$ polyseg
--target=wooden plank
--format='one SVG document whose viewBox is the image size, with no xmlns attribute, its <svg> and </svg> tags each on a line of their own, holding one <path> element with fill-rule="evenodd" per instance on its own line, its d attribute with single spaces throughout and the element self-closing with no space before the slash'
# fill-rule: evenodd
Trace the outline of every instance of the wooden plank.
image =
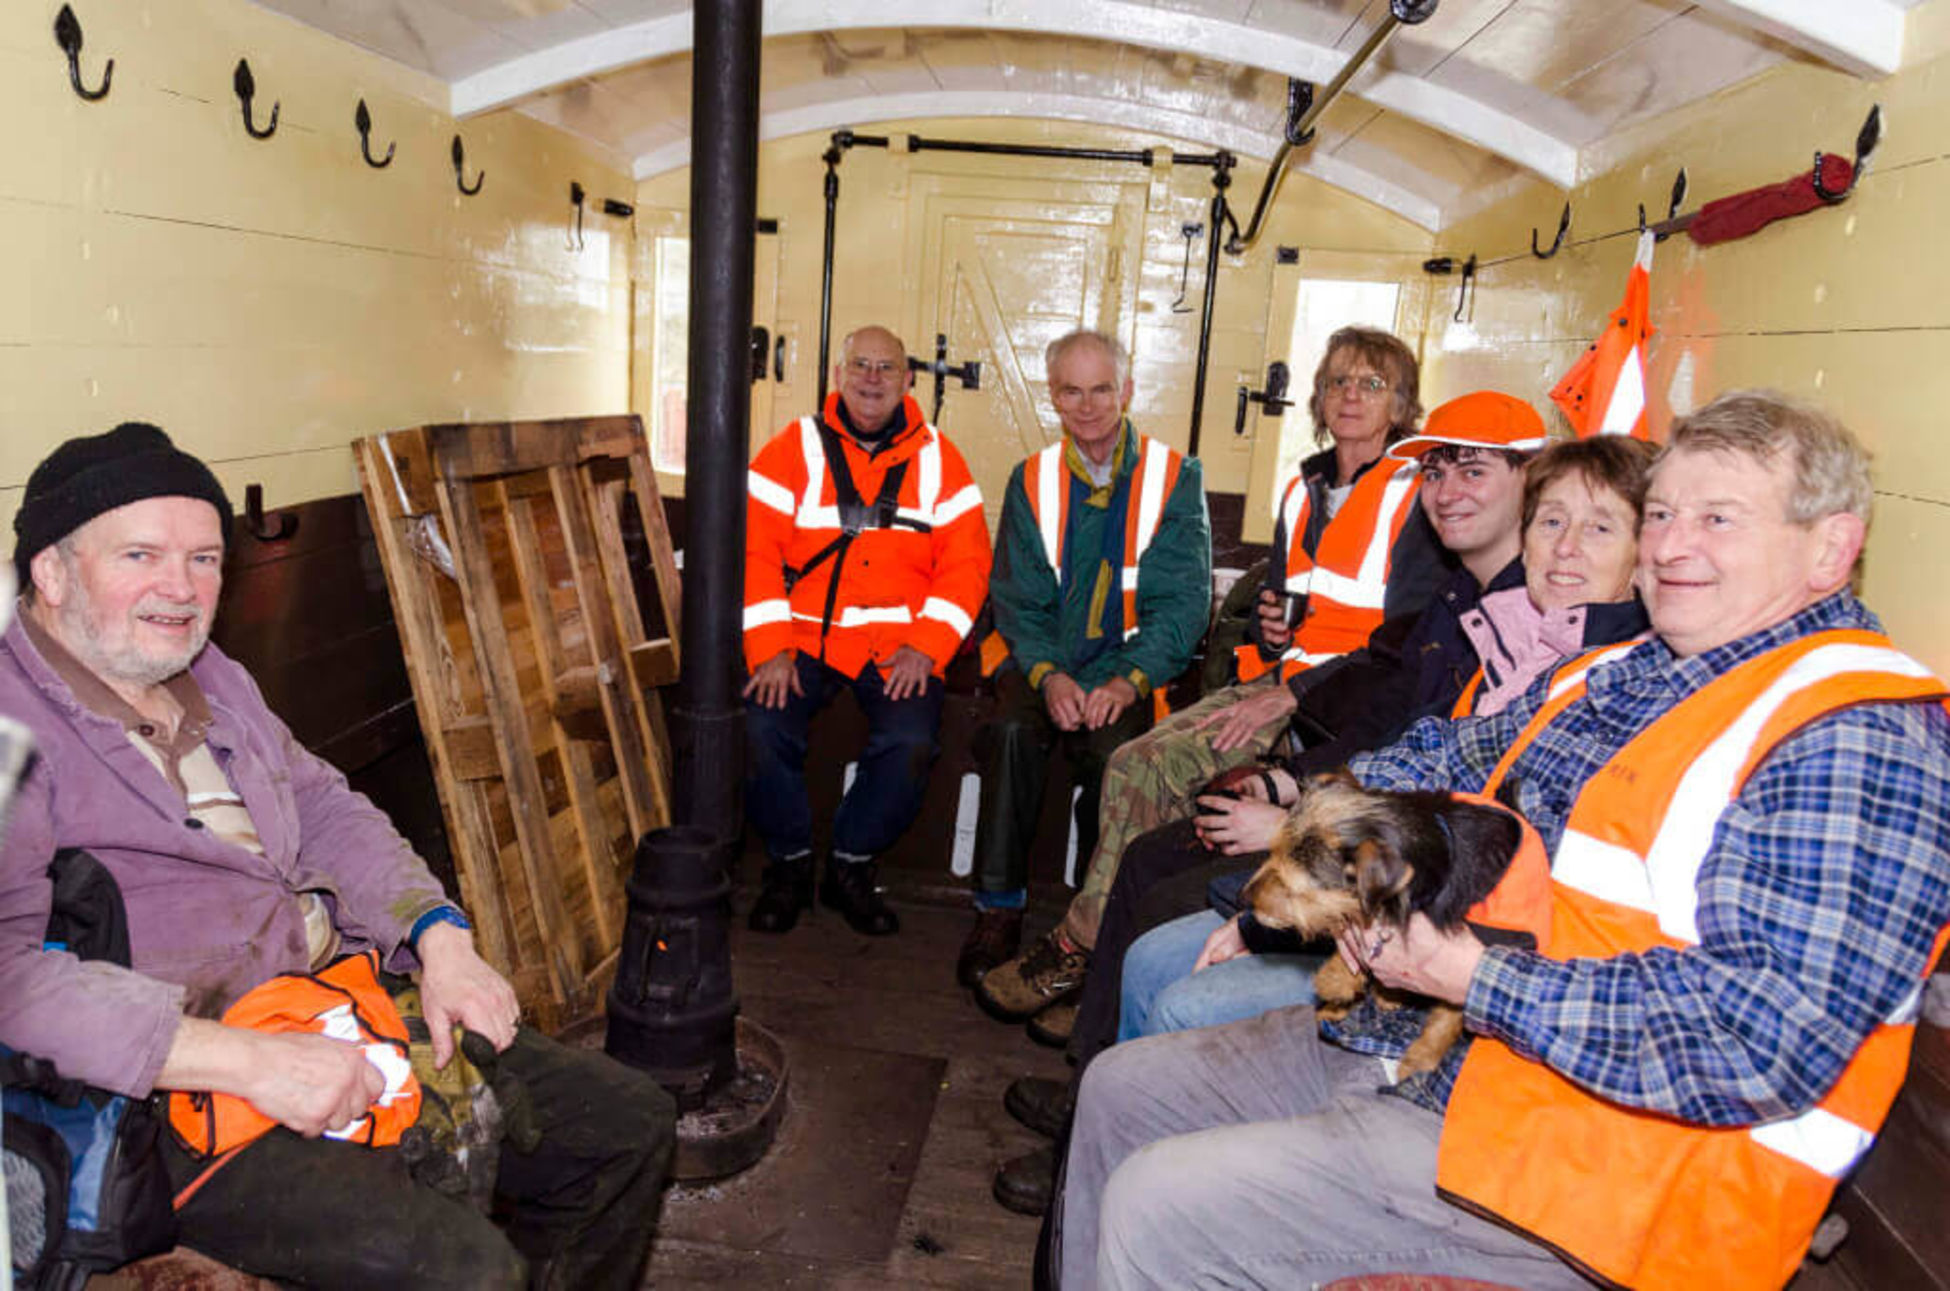
<svg viewBox="0 0 1950 1291">
<path fill-rule="evenodd" d="M 452 479 L 477 478 L 543 470 L 560 463 L 577 461 L 588 456 L 628 456 L 634 439 L 641 437 L 635 417 L 625 416 L 439 425 L 426 427 L 430 450 L 440 463 L 441 473 Z"/>
<path fill-rule="evenodd" d="M 494 727 L 496 747 L 513 817 L 521 872 L 526 879 L 535 921 L 548 954 L 549 977 L 556 1002 L 571 1010 L 580 1009 L 583 989 L 581 959 L 555 880 L 557 865 L 547 825 L 543 791 L 530 744 L 513 654 L 501 605 L 491 590 L 496 587 L 495 569 L 490 560 L 484 523 L 471 481 L 458 471 L 463 464 L 441 460 L 441 510 L 454 537 L 455 558 L 467 586 L 489 593 L 461 597 L 485 682 L 485 707 Z"/>
<path fill-rule="evenodd" d="M 648 690 L 674 683 L 679 677 L 676 644 L 664 638 L 656 641 L 646 641 L 632 647 L 629 652 L 629 662 L 637 687 Z"/>
</svg>

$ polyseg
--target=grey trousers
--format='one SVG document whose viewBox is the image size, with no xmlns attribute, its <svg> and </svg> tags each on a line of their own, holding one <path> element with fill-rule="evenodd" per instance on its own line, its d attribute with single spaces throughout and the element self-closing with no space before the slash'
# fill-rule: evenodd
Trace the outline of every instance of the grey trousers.
<svg viewBox="0 0 1950 1291">
<path fill-rule="evenodd" d="M 1228 1025 L 1138 1039 L 1106 1050 L 1084 1073 L 1055 1230 L 1063 1291 L 1109 1288 L 1303 1288 L 1368 1273 L 1451 1274 L 1526 1288 L 1588 1288 L 1588 1282 L 1540 1245 L 1440 1200 L 1433 1189 L 1441 1118 L 1402 1099 L 1380 1096 L 1380 1063 L 1320 1043 L 1311 1006 L 1297 1006 Z"/>
</svg>

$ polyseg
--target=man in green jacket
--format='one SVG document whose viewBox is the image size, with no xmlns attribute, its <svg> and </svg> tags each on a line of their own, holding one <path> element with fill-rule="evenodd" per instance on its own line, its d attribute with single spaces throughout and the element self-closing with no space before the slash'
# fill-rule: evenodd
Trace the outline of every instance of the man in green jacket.
<svg viewBox="0 0 1950 1291">
<path fill-rule="evenodd" d="M 1152 690 L 1184 671 L 1207 625 L 1211 593 L 1210 531 L 1199 463 L 1136 431 L 1126 414 L 1133 392 L 1128 352 L 1111 336 L 1079 329 L 1050 343 L 1045 356 L 1050 395 L 1064 429 L 1063 439 L 1018 464 L 1007 485 L 989 586 L 994 625 L 1008 655 L 997 675 L 999 712 L 984 734 L 984 771 L 974 859 L 976 921 L 958 956 L 957 979 L 972 988 L 987 970 L 1019 952 L 1029 856 L 1051 751 L 1061 748 L 1079 793 L 1074 804 L 1078 856 L 1089 856 L 1097 835 L 1098 793 L 1107 757 L 1118 745 L 1149 728 L 1153 713 Z"/>
</svg>

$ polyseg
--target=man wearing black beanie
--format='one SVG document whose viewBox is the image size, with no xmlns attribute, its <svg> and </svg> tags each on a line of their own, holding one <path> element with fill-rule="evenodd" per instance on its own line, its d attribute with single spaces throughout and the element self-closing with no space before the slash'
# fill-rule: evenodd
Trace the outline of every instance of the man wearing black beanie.
<svg viewBox="0 0 1950 1291">
<path fill-rule="evenodd" d="M 207 642 L 220 591 L 230 503 L 211 471 L 152 425 L 131 423 L 62 444 L 31 474 L 15 524 L 14 566 L 25 590 L 17 619 L 0 637 L 0 711 L 31 731 L 38 756 L 23 779 L 0 851 L 0 1045 L 51 1060 L 65 1077 L 136 1098 L 167 1091 L 173 1119 L 248 1124 L 237 1147 L 218 1157 L 168 1135 L 161 1151 L 177 1194 L 180 1241 L 259 1276 L 307 1285 L 632 1287 L 644 1262 L 674 1131 L 674 1103 L 652 1080 L 601 1055 L 569 1050 L 522 1026 L 513 988 L 476 953 L 467 919 L 381 812 L 290 735 L 243 668 Z M 380 1017 L 370 1035 L 385 1038 L 388 1001 L 372 967 L 416 975 L 437 1065 L 447 1067 L 461 1026 L 492 1043 L 500 1070 L 527 1088 L 540 1143 L 500 1154 L 496 1186 L 512 1215 L 505 1233 L 472 1205 L 410 1175 L 394 1141 L 420 1104 L 418 1084 L 392 1047 L 338 1034 L 335 1008 L 306 1007 L 296 1029 L 252 1029 L 232 1008 L 254 1006 L 267 982 L 329 972 L 332 989 L 363 970 L 360 1018 Z M 51 901 L 49 861 L 62 849 L 85 848 L 108 870 L 122 894 L 132 954 L 126 968 L 41 947 Z"/>
</svg>

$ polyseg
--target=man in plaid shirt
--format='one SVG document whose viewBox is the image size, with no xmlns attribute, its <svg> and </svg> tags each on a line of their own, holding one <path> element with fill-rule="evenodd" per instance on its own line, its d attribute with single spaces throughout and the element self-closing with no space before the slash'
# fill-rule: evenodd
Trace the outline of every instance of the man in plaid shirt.
<svg viewBox="0 0 1950 1291">
<path fill-rule="evenodd" d="M 1638 786 L 1597 775 L 1657 719 L 1743 665 L 1810 648 L 1809 636 L 1843 630 L 1908 677 L 1902 703 L 1884 699 L 1826 711 L 1780 737 L 1697 832 L 1703 854 L 1680 901 L 1692 926 L 1641 952 L 1565 959 L 1440 933 L 1418 916 L 1402 938 L 1367 930 L 1344 935 L 1341 952 L 1384 982 L 1463 1006 L 1469 1031 L 1501 1041 L 1521 1069 L 1543 1064 L 1607 1107 L 1643 1109 L 1689 1125 L 1754 1127 L 1751 1138 L 1809 1121 L 1870 1038 L 1913 1014 L 1918 988 L 1950 914 L 1950 731 L 1941 682 L 1873 637 L 1880 624 L 1848 591 L 1871 503 L 1866 454 L 1838 423 L 1773 394 L 1728 394 L 1679 424 L 1654 475 L 1641 534 L 1639 582 L 1657 636 L 1588 670 L 1581 695 L 1554 703 L 1549 679 L 1500 715 L 1458 722 L 1422 721 L 1397 744 L 1354 761 L 1353 772 L 1371 788 L 1482 790 L 1521 732 L 1528 740 L 1504 774 L 1552 853 L 1561 910 L 1573 860 L 1608 882 L 1638 861 L 1577 831 L 1586 791 L 1630 819 Z M 1378 1097 L 1382 1065 L 1318 1040 L 1311 1010 L 1301 1006 L 1229 1026 L 1144 1039 L 1106 1052 L 1084 1080 L 1057 1230 L 1064 1287 L 1304 1284 L 1371 1272 L 1455 1274 L 1528 1287 L 1589 1285 L 1561 1253 L 1615 1281 L 1659 1281 L 1652 1262 L 1623 1275 L 1557 1234 L 1554 1249 L 1437 1196 L 1437 1146 L 1462 1105 L 1447 1102 L 1466 1045 L 1407 1098 Z M 1613 1176 L 1621 1215 L 1645 1209 L 1666 1217 L 1756 1204 L 1707 1180 L 1698 1197 L 1674 1198 L 1669 1180 Z M 1552 1176 L 1562 1155 L 1548 1139 L 1522 1161 L 1472 1163 L 1488 1173 Z M 1695 753 L 1671 759 L 1685 788 L 1707 763 L 1708 730 Z M 1871 1122 L 1829 1173 L 1840 1175 L 1874 1136 Z M 1643 812 L 1659 828 L 1660 806 L 1647 796 Z M 1784 1234 L 1791 1259 L 1808 1233 Z M 1443 1189 L 1456 1191 L 1445 1155 Z"/>
</svg>

